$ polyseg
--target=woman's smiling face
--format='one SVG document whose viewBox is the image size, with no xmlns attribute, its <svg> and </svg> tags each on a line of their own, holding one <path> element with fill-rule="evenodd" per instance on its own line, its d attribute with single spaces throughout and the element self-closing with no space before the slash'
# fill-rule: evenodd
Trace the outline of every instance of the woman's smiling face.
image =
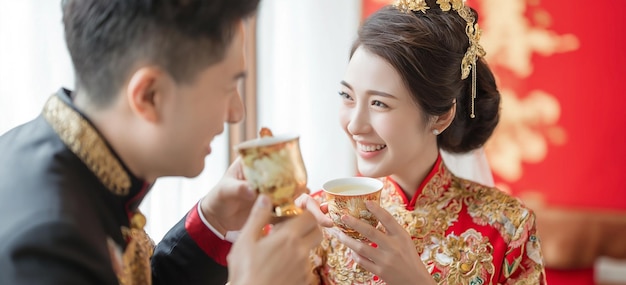
<svg viewBox="0 0 626 285">
<path fill-rule="evenodd" d="M 437 151 L 436 137 L 430 128 L 430 123 L 425 120 L 421 110 L 414 101 L 410 92 L 406 87 L 400 75 L 387 61 L 371 52 L 361 46 L 354 53 L 349 63 L 339 92 L 342 97 L 342 102 L 339 113 L 341 125 L 351 141 L 356 153 L 359 174 L 371 177 L 381 177 L 391 175 L 399 175 L 419 166 L 422 158 L 426 152 Z"/>
</svg>

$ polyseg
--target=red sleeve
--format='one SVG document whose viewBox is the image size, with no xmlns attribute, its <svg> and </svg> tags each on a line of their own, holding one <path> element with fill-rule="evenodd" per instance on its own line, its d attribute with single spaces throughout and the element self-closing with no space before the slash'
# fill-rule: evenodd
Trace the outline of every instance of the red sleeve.
<svg viewBox="0 0 626 285">
<path fill-rule="evenodd" d="M 231 242 L 224 240 L 217 236 L 204 224 L 199 215 L 197 203 L 189 212 L 185 221 L 185 228 L 190 236 L 203 251 L 210 257 L 218 263 L 224 266 L 227 266 L 227 260 L 226 258 L 231 248 L 232 244 Z"/>
</svg>

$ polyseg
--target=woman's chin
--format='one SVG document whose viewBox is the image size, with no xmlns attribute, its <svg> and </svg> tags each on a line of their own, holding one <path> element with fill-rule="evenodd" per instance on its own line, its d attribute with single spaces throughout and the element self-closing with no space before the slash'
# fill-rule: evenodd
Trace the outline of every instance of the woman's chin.
<svg viewBox="0 0 626 285">
<path fill-rule="evenodd" d="M 360 176 L 371 177 L 381 177 L 386 176 L 378 169 L 377 169 L 376 165 L 372 165 L 371 163 L 363 163 L 359 162 L 357 168 L 358 172 Z"/>
</svg>

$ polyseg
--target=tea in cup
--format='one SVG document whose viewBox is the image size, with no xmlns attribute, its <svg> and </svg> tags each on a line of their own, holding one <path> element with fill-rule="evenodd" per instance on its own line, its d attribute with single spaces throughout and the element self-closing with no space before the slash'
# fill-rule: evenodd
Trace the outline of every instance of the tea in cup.
<svg viewBox="0 0 626 285">
<path fill-rule="evenodd" d="M 383 186 L 383 182 L 378 179 L 366 177 L 349 177 L 331 180 L 323 184 L 323 188 L 328 206 L 328 212 L 330 217 L 338 228 L 351 237 L 361 240 L 365 239 L 360 233 L 350 228 L 340 220 L 342 215 L 349 215 L 361 220 L 375 227 L 378 225 L 378 219 L 369 211 L 365 205 L 365 201 L 372 201 L 376 203 L 380 203 L 380 196 Z"/>
</svg>

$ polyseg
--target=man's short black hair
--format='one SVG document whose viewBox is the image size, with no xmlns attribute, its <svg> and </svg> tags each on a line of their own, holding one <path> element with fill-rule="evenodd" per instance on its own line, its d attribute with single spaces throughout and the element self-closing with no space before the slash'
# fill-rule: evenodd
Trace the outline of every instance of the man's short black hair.
<svg viewBox="0 0 626 285">
<path fill-rule="evenodd" d="M 237 21 L 246 17 L 257 9 L 259 0 L 62 0 L 66 42 L 74 67 L 78 89 L 84 88 L 90 96 L 90 101 L 101 106 L 108 104 L 129 75 L 138 64 L 155 64 L 167 72 L 178 82 L 191 82 L 199 71 L 223 59 L 225 52 L 235 32 Z"/>
</svg>

